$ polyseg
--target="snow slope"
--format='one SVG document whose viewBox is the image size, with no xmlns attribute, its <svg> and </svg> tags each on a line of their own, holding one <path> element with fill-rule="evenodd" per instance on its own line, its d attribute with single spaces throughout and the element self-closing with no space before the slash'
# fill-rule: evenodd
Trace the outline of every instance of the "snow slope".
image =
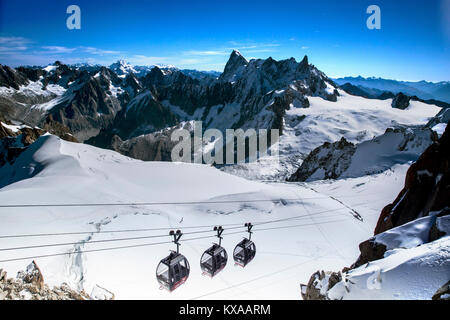
<svg viewBox="0 0 450 320">
<path fill-rule="evenodd" d="M 181 251 L 190 261 L 191 275 L 186 284 L 172 293 L 159 290 L 155 275 L 156 265 L 175 245 L 169 244 L 146 246 L 126 249 L 66 255 L 36 259 L 48 284 L 57 284 L 66 281 L 74 288 L 83 288 L 89 293 L 98 285 L 112 291 L 118 299 L 134 298 L 139 299 L 300 299 L 299 283 L 306 281 L 313 272 L 320 268 L 339 269 L 352 263 L 359 253 L 355 244 L 367 239 L 375 226 L 374 212 L 379 211 L 401 188 L 403 178 L 394 180 L 391 176 L 380 175 L 337 182 L 333 191 L 334 198 L 311 189 L 308 184 L 255 182 L 224 173 L 210 166 L 181 163 L 144 162 L 128 158 L 114 152 L 86 145 L 67 142 L 50 135 L 43 136 L 19 157 L 13 166 L 5 165 L 0 170 L 3 187 L 0 191 L 0 204 L 123 203 L 201 201 L 242 201 L 238 203 L 176 205 L 164 204 L 149 206 L 138 205 L 83 207 L 62 207 L 0 208 L 0 235 L 88 231 L 92 233 L 74 235 L 13 238 L 0 238 L 0 248 L 5 248 L 55 243 L 77 243 L 73 245 L 6 251 L 0 251 L 0 260 L 29 257 L 24 260 L 0 263 L 11 275 L 27 266 L 34 256 L 128 245 L 145 244 L 171 240 L 166 234 L 168 230 L 158 231 L 110 233 L 95 233 L 99 231 L 151 228 L 178 228 L 186 232 L 209 231 L 213 225 L 225 225 L 223 244 L 230 256 L 235 245 L 246 233 L 230 234 L 244 229 L 227 230 L 228 223 L 240 226 L 249 221 L 255 224 L 253 238 L 258 250 L 255 259 L 244 269 L 234 266 L 231 256 L 226 268 L 214 280 L 201 275 L 199 261 L 201 253 L 209 247 L 215 238 L 182 241 Z M 92 241 L 164 235 L 155 239 L 138 239 L 105 243 L 92 243 Z M 377 190 L 376 202 L 370 209 L 361 204 L 370 203 L 373 185 Z M 349 192 L 346 188 L 355 183 L 364 185 L 361 193 Z M 210 232 L 183 236 L 184 239 L 214 234 Z M 404 176 L 404 168 L 393 170 L 392 176 Z M 287 218 L 294 219 L 258 225 L 258 223 Z M 390 188 L 380 188 L 387 180 Z M 356 219 L 355 209 L 364 221 Z M 251 202 L 251 200 L 270 200 L 266 202 Z"/>
<path fill-rule="evenodd" d="M 427 243 L 429 230 L 435 217 L 425 217 L 375 236 L 375 241 L 386 245 L 387 249 L 383 259 L 377 260 L 350 271 L 345 278 L 328 291 L 328 297 L 332 299 L 408 299 L 421 300 L 430 299 L 437 290 L 449 280 L 450 270 L 450 236 L 445 236 L 432 242 Z M 448 233 L 448 216 L 439 218 L 447 223 L 447 235 Z"/>
</svg>

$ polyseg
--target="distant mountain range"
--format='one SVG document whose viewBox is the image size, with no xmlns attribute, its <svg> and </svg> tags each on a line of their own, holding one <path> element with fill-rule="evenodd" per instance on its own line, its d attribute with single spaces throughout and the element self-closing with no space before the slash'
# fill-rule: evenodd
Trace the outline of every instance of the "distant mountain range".
<svg viewBox="0 0 450 320">
<path fill-rule="evenodd" d="M 182 70 L 172 66 L 134 66 L 121 59 L 108 67 L 88 64 L 67 65 L 58 61 L 45 67 L 24 67 L 12 68 L 0 65 L 0 115 L 11 123 L 43 128 L 45 123 L 60 123 L 79 141 L 99 147 L 113 149 L 125 155 L 143 160 L 170 160 L 173 143 L 170 138 L 171 132 L 180 127 L 193 131 L 193 121 L 203 121 L 203 130 L 215 128 L 224 133 L 226 129 L 279 129 L 281 135 L 280 146 L 280 165 L 269 159 L 262 160 L 267 162 L 267 169 L 261 176 L 260 165 L 224 166 L 223 170 L 254 178 L 286 177 L 298 168 L 299 163 L 314 149 L 326 142 L 332 143 L 344 137 L 351 143 L 359 143 L 383 134 L 387 128 L 403 125 L 424 125 L 441 110 L 433 105 L 443 106 L 441 102 L 428 101 L 385 90 L 394 88 L 378 89 L 349 84 L 349 78 L 345 78 L 345 84 L 340 87 L 315 66 L 310 64 L 307 55 L 299 62 L 293 58 L 277 61 L 272 58 L 248 60 L 237 51 L 232 51 L 223 73 L 211 71 Z M 448 116 L 443 114 L 432 123 L 436 125 Z M 220 139 L 205 149 L 224 144 Z"/>
<path fill-rule="evenodd" d="M 433 82 L 421 81 L 416 82 L 406 81 L 401 81 L 378 78 L 372 77 L 366 78 L 360 76 L 356 77 L 346 77 L 333 79 L 338 85 L 342 85 L 349 83 L 355 86 L 366 88 L 364 91 L 369 91 L 366 89 L 371 89 L 375 93 L 385 91 L 391 92 L 395 94 L 401 92 L 407 95 L 418 97 L 425 100 L 432 99 L 439 100 L 450 103 L 450 81 Z"/>
</svg>

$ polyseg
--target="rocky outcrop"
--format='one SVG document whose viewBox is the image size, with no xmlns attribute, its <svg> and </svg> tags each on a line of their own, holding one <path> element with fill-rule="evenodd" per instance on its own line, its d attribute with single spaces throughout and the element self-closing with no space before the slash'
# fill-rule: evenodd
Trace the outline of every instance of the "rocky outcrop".
<svg viewBox="0 0 450 320">
<path fill-rule="evenodd" d="M 0 268 L 0 300 L 81 300 L 102 299 L 106 299 L 110 300 L 114 299 L 114 295 L 102 287 L 94 288 L 92 296 L 83 291 L 79 292 L 71 289 L 68 285 L 64 283 L 59 286 L 51 288 L 46 284 L 44 282 L 44 278 L 37 264 L 34 261 L 27 267 L 26 271 L 20 271 L 15 279 L 11 278 L 7 278 L 7 273 Z"/>
<path fill-rule="evenodd" d="M 318 271 L 310 277 L 309 283 L 305 285 L 301 284 L 301 293 L 303 300 L 329 300 L 327 295 L 327 291 L 331 289 L 334 285 L 342 280 L 342 272 L 332 272 Z"/>
<path fill-rule="evenodd" d="M 287 181 L 306 181 L 309 179 L 314 178 L 314 174 L 319 175 L 317 179 L 336 179 L 349 167 L 352 157 L 356 150 L 355 144 L 348 142 L 343 136 L 340 141 L 333 143 L 326 142 L 321 146 L 313 150 L 305 159 L 300 167 Z"/>
<path fill-rule="evenodd" d="M 387 170 L 397 163 L 405 163 L 409 161 L 415 161 L 425 149 L 437 139 L 437 135 L 430 128 L 414 127 L 399 127 L 393 128 L 388 128 L 384 134 L 373 139 L 357 144 L 350 143 L 344 137 L 339 141 L 332 143 L 326 142 L 312 151 L 305 159 L 297 170 L 292 176 L 288 178 L 288 181 L 308 181 L 328 179 L 348 178 L 352 178 L 370 174 L 375 174 Z"/>
<path fill-rule="evenodd" d="M 393 108 L 401 109 L 402 110 L 406 109 L 409 105 L 411 98 L 411 97 L 405 95 L 401 92 L 400 91 L 393 99 L 392 104 L 391 104 Z"/>
</svg>

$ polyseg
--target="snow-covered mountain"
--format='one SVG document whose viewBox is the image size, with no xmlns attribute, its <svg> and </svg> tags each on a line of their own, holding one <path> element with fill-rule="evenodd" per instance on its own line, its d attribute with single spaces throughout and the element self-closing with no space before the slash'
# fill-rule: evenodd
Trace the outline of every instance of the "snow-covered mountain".
<svg viewBox="0 0 450 320">
<path fill-rule="evenodd" d="M 43 67 L 0 68 L 0 235 L 67 233 L 55 236 L 0 238 L 0 266 L 11 274 L 23 269 L 35 258 L 48 284 L 68 283 L 72 288 L 95 296 L 95 288 L 106 288 L 118 298 L 190 299 L 197 298 L 252 299 L 298 299 L 301 293 L 307 298 L 397 298 L 430 298 L 448 273 L 448 223 L 444 208 L 448 204 L 448 136 L 445 132 L 449 117 L 447 106 L 393 91 L 389 93 L 357 84 L 340 87 L 305 57 L 301 60 L 247 59 L 236 50 L 231 53 L 223 73 L 179 69 L 172 66 L 133 66 L 122 59 L 108 67 L 87 64 L 67 65 L 59 62 Z M 195 121 L 203 121 L 203 129 L 280 129 L 281 139 L 268 148 L 279 150 L 279 158 L 267 154 L 255 162 L 220 166 L 169 162 L 172 148 L 171 133 L 181 127 L 192 132 Z M 214 279 L 203 277 L 197 262 L 214 237 L 213 226 L 223 225 L 225 230 L 223 243 L 229 254 L 245 234 L 243 224 L 250 221 L 255 225 L 253 237 L 258 248 L 255 260 L 243 270 L 230 264 Z M 183 230 L 182 251 L 191 263 L 191 276 L 185 285 L 171 294 L 160 291 L 154 275 L 157 263 L 172 249 L 168 232 L 170 228 Z M 431 261 L 427 266 L 427 275 L 415 286 L 406 286 L 401 272 L 411 273 L 425 261 Z M 318 269 L 339 270 L 349 266 L 344 272 L 311 274 Z M 308 283 L 306 292 L 300 292 L 298 282 Z M 433 87 L 423 82 L 422 90 Z M 427 288 L 420 295 L 417 287 Z M 212 236 L 197 238 L 189 234 Z M 356 243 L 365 243 L 359 251 Z"/>
<path fill-rule="evenodd" d="M 338 89 L 332 80 L 310 63 L 307 57 L 298 63 L 294 58 L 278 61 L 271 58 L 246 60 L 238 51 L 233 50 L 222 74 L 212 76 L 208 73 L 185 71 L 172 67 L 151 66 L 141 69 L 122 60 L 110 66 L 91 69 L 73 68 L 57 62 L 44 68 L 2 68 L 4 76 L 0 88 L 0 111 L 9 118 L 39 126 L 48 115 L 67 126 L 77 139 L 101 147 L 113 149 L 144 160 L 154 160 L 157 153 L 159 160 L 169 160 L 167 137 L 159 132 L 170 131 L 186 122 L 197 120 L 203 121 L 203 130 L 215 128 L 223 131 L 228 128 L 279 129 L 282 135 L 278 147 L 280 151 L 280 162 L 263 158 L 256 164 L 243 164 L 223 167 L 225 171 L 255 179 L 283 179 L 294 173 L 308 153 L 325 142 L 333 143 L 343 137 L 353 143 L 358 143 L 382 134 L 389 127 L 397 125 L 423 125 L 440 110 L 436 107 L 413 99 L 400 107 L 406 110 L 393 110 L 392 105 L 397 106 L 392 99 L 379 100 L 356 97 Z M 145 152 L 149 149 L 161 151 L 155 152 Z"/>
</svg>

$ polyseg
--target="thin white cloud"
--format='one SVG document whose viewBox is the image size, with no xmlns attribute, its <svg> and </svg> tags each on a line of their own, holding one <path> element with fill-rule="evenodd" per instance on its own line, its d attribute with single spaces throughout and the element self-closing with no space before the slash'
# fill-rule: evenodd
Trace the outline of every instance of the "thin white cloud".
<svg viewBox="0 0 450 320">
<path fill-rule="evenodd" d="M 24 45 L 31 42 L 27 39 L 22 37 L 0 37 L 0 45 L 16 46 L 20 45 Z"/>
<path fill-rule="evenodd" d="M 49 52 L 57 54 L 62 53 L 71 53 L 75 51 L 77 49 L 75 48 L 71 48 L 60 46 L 42 46 L 41 48 Z"/>
<path fill-rule="evenodd" d="M 182 53 L 185 55 L 203 56 L 207 56 L 224 55 L 228 55 L 229 53 L 228 51 L 218 50 L 203 50 L 205 51 L 189 50 L 191 51 L 186 51 Z"/>
<path fill-rule="evenodd" d="M 14 54 L 19 53 L 25 51 L 29 48 L 28 45 L 31 42 L 27 39 L 22 37 L 8 37 L 2 36 L 4 37 L 0 37 L 0 54 Z"/>
<path fill-rule="evenodd" d="M 120 51 L 108 50 L 101 49 L 93 47 L 79 47 L 83 50 L 88 53 L 98 55 L 118 54 L 122 53 Z"/>
</svg>

